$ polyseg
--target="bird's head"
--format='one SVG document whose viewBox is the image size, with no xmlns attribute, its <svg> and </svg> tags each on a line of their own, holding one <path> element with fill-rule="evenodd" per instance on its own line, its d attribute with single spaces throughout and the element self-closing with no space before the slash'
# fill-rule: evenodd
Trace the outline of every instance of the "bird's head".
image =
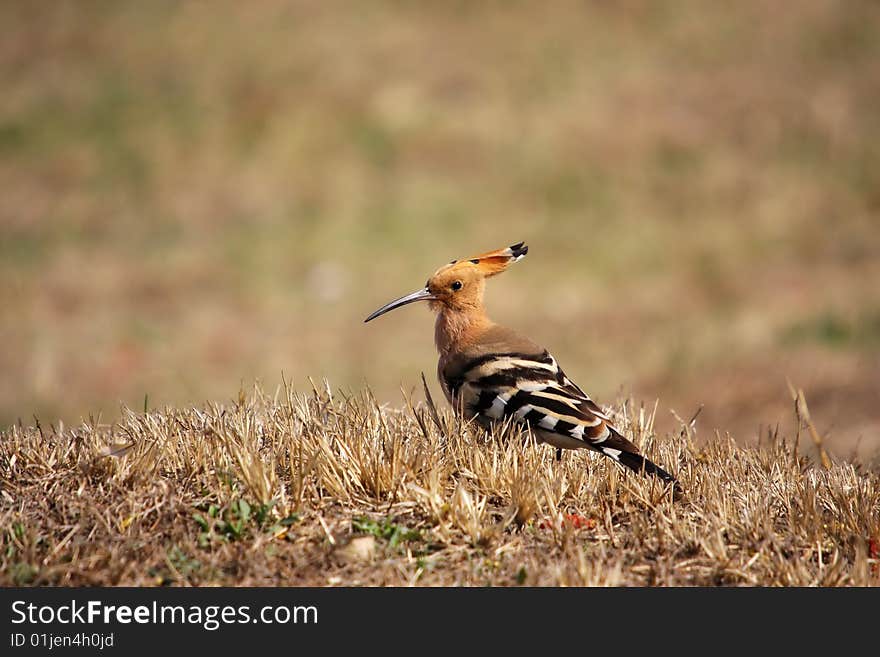
<svg viewBox="0 0 880 657">
<path fill-rule="evenodd" d="M 528 247 L 521 242 L 512 246 L 459 260 L 454 260 L 437 270 L 428 280 L 425 286 L 417 291 L 394 300 L 378 309 L 364 320 L 367 322 L 398 307 L 418 301 L 429 301 L 432 309 L 438 312 L 445 309 L 464 311 L 481 306 L 486 278 L 499 274 L 528 253 Z"/>
</svg>

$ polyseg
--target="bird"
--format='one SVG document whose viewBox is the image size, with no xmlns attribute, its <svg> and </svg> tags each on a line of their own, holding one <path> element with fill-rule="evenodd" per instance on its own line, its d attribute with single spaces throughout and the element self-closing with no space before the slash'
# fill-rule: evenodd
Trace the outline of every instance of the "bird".
<svg viewBox="0 0 880 657">
<path fill-rule="evenodd" d="M 610 417 L 576 384 L 566 375 L 551 352 L 514 330 L 495 323 L 487 316 L 484 304 L 486 280 L 501 273 L 526 256 L 529 247 L 521 242 L 508 247 L 450 262 L 436 270 L 421 289 L 391 301 L 370 314 L 363 322 L 369 322 L 399 307 L 424 300 L 436 314 L 435 343 L 439 356 L 437 371 L 441 387 L 454 412 L 488 430 L 499 423 L 510 422 L 528 429 L 539 441 L 555 447 L 557 460 L 561 459 L 562 450 L 585 449 L 597 452 L 633 471 L 653 475 L 677 488 L 677 479 L 649 459 L 614 426 Z"/>
</svg>

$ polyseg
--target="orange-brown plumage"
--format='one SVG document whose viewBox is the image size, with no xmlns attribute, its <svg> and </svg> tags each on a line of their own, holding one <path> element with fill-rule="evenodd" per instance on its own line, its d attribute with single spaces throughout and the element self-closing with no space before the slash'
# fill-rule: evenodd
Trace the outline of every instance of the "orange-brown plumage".
<svg viewBox="0 0 880 657">
<path fill-rule="evenodd" d="M 506 248 L 451 262 L 437 270 L 422 289 L 390 302 L 367 317 L 366 322 L 398 307 L 417 301 L 427 301 L 436 313 L 435 342 L 439 354 L 438 376 L 445 395 L 455 411 L 487 428 L 498 421 L 512 419 L 525 425 L 542 441 L 561 449 L 591 448 L 634 470 L 643 470 L 671 482 L 675 481 L 671 475 L 641 455 L 637 447 L 612 426 L 610 419 L 580 388 L 567 378 L 550 353 L 519 333 L 494 323 L 486 314 L 483 302 L 486 279 L 502 272 L 528 252 L 528 247 L 520 243 Z"/>
</svg>

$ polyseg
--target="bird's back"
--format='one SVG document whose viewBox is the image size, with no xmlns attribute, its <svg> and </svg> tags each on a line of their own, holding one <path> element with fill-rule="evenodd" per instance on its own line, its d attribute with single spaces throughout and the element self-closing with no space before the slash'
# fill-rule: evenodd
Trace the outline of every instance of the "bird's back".
<svg viewBox="0 0 880 657">
<path fill-rule="evenodd" d="M 541 441 L 563 449 L 589 448 L 599 452 L 632 469 L 656 474 L 666 481 L 674 481 L 673 477 L 641 455 L 637 447 L 612 426 L 610 419 L 584 391 L 568 378 L 550 353 L 527 338 L 509 329 L 494 325 L 470 343 L 440 358 L 438 373 L 446 397 L 457 412 L 489 429 L 494 423 L 511 419 L 528 426 Z"/>
<path fill-rule="evenodd" d="M 456 409 L 469 407 L 469 399 L 460 399 L 460 393 L 469 397 L 472 390 L 462 391 L 461 386 L 467 382 L 472 383 L 492 369 L 492 363 L 501 358 L 518 357 L 524 360 L 537 361 L 543 358 L 546 350 L 524 336 L 508 328 L 493 324 L 480 334 L 449 352 L 441 355 L 438 364 L 438 377 L 447 399 Z"/>
</svg>

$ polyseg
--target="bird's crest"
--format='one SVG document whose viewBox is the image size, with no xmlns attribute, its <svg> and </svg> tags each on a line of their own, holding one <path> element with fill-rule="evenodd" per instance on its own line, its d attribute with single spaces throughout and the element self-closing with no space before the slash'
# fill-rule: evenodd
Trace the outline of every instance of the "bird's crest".
<svg viewBox="0 0 880 657">
<path fill-rule="evenodd" d="M 474 267 L 484 277 L 490 277 L 503 272 L 513 263 L 523 258 L 528 252 L 528 247 L 522 241 L 511 246 L 458 260 L 454 260 L 437 272 L 447 268 L 456 269 L 461 269 Z"/>
</svg>

